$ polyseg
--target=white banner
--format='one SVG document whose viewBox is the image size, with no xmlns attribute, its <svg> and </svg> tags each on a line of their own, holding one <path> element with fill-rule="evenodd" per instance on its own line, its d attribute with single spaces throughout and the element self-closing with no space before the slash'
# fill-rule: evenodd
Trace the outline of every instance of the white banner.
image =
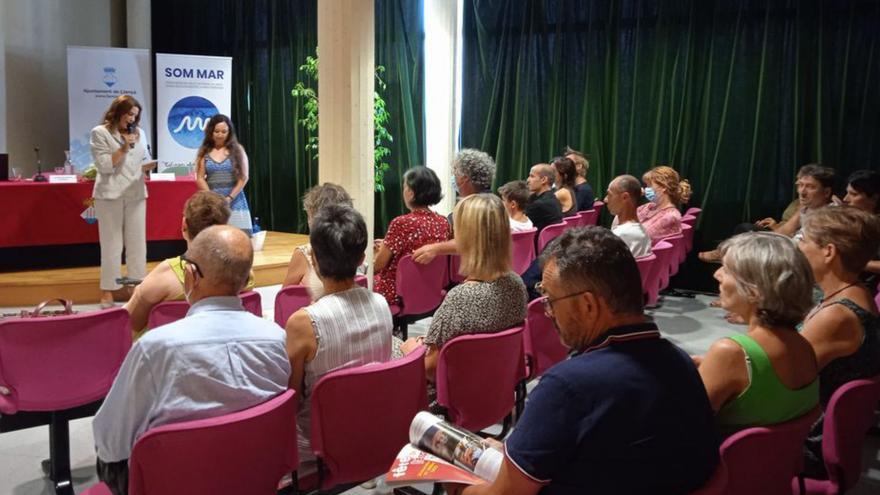
<svg viewBox="0 0 880 495">
<path fill-rule="evenodd" d="M 142 109 L 139 127 L 146 133 L 148 143 L 153 143 L 151 118 L 152 100 L 152 82 L 149 50 L 95 47 L 67 46 L 68 81 L 69 141 L 71 160 L 78 171 L 85 169 L 93 162 L 89 144 L 89 134 L 91 129 L 102 122 L 105 113 L 113 99 L 124 94 L 132 95 L 140 102 Z"/>
<path fill-rule="evenodd" d="M 159 53 L 156 58 L 158 156 L 160 172 L 165 171 L 186 174 L 192 170 L 197 151 L 204 139 L 204 129 L 209 119 L 218 112 L 229 116 L 231 111 L 231 76 L 232 58 L 226 57 L 163 54 Z"/>
</svg>

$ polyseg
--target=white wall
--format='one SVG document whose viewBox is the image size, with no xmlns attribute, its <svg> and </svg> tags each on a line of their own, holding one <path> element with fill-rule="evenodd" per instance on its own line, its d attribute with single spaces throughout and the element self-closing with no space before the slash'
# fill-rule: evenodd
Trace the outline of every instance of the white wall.
<svg viewBox="0 0 880 495">
<path fill-rule="evenodd" d="M 0 44 L 1 48 L 5 43 L 5 97 L 0 107 L 0 126 L 5 127 L 6 147 L 10 155 L 10 164 L 21 167 L 24 174 L 30 175 L 36 169 L 33 145 L 39 145 L 44 166 L 50 168 L 63 162 L 68 139 L 66 46 L 71 45 L 124 47 L 126 42 L 126 29 L 125 0 L 1 0 L 0 21 L 4 39 Z M 102 116 L 95 115 L 96 125 Z M 0 84 L 0 98 L 4 88 Z"/>
</svg>

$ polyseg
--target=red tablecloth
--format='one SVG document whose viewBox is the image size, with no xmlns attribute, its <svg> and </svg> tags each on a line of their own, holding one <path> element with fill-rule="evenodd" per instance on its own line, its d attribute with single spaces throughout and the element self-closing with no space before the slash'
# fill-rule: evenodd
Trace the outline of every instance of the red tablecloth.
<svg viewBox="0 0 880 495">
<path fill-rule="evenodd" d="M 94 183 L 90 181 L 71 184 L 36 183 L 27 181 L 11 182 L 0 182 L 0 248 L 91 243 L 98 243 L 98 232 L 97 223 L 89 223 L 80 215 L 89 207 Z M 148 241 L 182 239 L 181 222 L 184 203 L 196 190 L 195 180 L 179 177 L 177 181 L 147 181 L 148 194 L 146 220 L 146 236 Z"/>
</svg>

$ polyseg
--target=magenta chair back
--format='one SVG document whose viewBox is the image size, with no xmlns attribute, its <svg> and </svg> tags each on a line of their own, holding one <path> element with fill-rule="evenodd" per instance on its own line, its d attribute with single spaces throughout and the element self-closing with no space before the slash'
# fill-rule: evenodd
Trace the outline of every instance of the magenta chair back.
<svg viewBox="0 0 880 495">
<path fill-rule="evenodd" d="M 656 304 L 658 296 L 658 284 L 651 282 L 652 271 L 654 270 L 657 260 L 657 255 L 653 253 L 646 256 L 636 258 L 637 265 L 639 269 L 642 286 L 643 295 L 646 302 L 653 301 L 652 305 Z"/>
<path fill-rule="evenodd" d="M 546 226 L 539 234 L 538 239 L 537 253 L 541 253 L 546 245 L 555 238 L 562 234 L 562 233 L 571 226 L 564 221 L 563 222 Z"/>
<path fill-rule="evenodd" d="M 512 233 L 512 268 L 516 273 L 520 275 L 526 271 L 536 256 L 535 251 L 535 237 L 537 230 L 534 228 L 526 230 Z"/>
<path fill-rule="evenodd" d="M 302 285 L 290 285 L 282 288 L 276 295 L 274 306 L 274 320 L 280 327 L 284 328 L 291 315 L 300 309 L 311 304 L 311 297 L 306 287 Z M 368 286 L 367 276 L 359 275 L 354 279 L 357 284 L 365 288 Z"/>
<path fill-rule="evenodd" d="M 405 255 L 399 262 L 396 277 L 396 290 L 403 303 L 395 316 L 419 315 L 431 313 L 439 306 L 445 296 L 445 288 L 448 283 L 448 257 L 444 255 L 437 256 L 429 264 L 420 264 L 413 261 L 411 255 Z"/>
<path fill-rule="evenodd" d="M 519 326 L 495 333 L 471 334 L 457 337 L 444 344 L 440 351 L 436 372 L 437 402 L 446 409 L 449 421 L 468 430 L 478 431 L 505 420 L 505 433 L 510 424 L 510 415 L 515 404 L 518 387 L 525 378 L 525 361 L 523 347 L 523 327 Z"/>
<path fill-rule="evenodd" d="M 681 223 L 691 225 L 692 227 L 695 226 L 697 218 L 695 216 L 686 214 L 681 216 Z"/>
<path fill-rule="evenodd" d="M 880 376 L 869 379 L 859 379 L 848 382 L 835 391 L 826 407 L 823 425 L 822 451 L 828 478 L 824 480 L 805 478 L 806 494 L 819 494 L 843 493 L 853 487 L 859 479 L 862 471 L 862 448 L 867 430 L 875 424 L 875 411 L 880 395 Z M 798 484 L 796 479 L 792 484 L 795 489 Z"/>
<path fill-rule="evenodd" d="M 147 326 L 148 330 L 182 319 L 186 316 L 190 306 L 188 302 L 184 301 L 163 301 L 152 308 L 149 314 Z M 262 317 L 262 308 L 261 297 L 259 293 L 255 291 L 248 291 L 240 294 L 239 296 L 245 309 L 258 317 Z"/>
<path fill-rule="evenodd" d="M 427 408 L 425 364 L 424 360 L 425 348 L 421 347 L 402 358 L 382 363 L 365 365 L 332 372 L 324 376 L 315 384 L 311 397 L 311 446 L 319 462 L 319 490 L 342 484 L 368 480 L 386 472 L 402 446 L 409 442 L 409 426 L 416 413 Z"/>
<path fill-rule="evenodd" d="M 227 493 L 272 495 L 276 493 L 279 480 L 286 474 L 296 470 L 299 462 L 297 449 L 296 410 L 294 391 L 287 390 L 276 397 L 256 406 L 237 412 L 213 418 L 196 420 L 159 426 L 148 431 L 135 443 L 129 463 L 129 495 L 209 495 Z M 98 495 L 104 492 L 99 484 L 82 495 Z"/>
<path fill-rule="evenodd" d="M 599 219 L 601 215 L 602 209 L 604 208 L 605 204 L 604 202 L 600 200 L 596 200 L 595 202 L 594 200 L 593 208 L 596 212 L 596 224 L 598 224 Z"/>
<path fill-rule="evenodd" d="M 674 246 L 665 240 L 661 240 L 652 246 L 652 252 L 657 258 L 654 263 L 648 283 L 650 288 L 649 295 L 653 292 L 658 293 L 669 285 L 669 260 L 674 254 Z M 657 296 L 655 295 L 653 303 L 656 303 Z"/>
<path fill-rule="evenodd" d="M 561 341 L 558 333 L 554 327 L 552 321 L 546 316 L 541 298 L 529 302 L 526 322 L 524 328 L 524 351 L 527 368 L 526 377 L 530 380 L 540 376 L 549 368 L 568 357 L 569 349 Z"/>
<path fill-rule="evenodd" d="M 49 472 L 57 493 L 71 493 L 70 457 L 68 420 L 94 415 L 110 388 L 123 361 L 131 346 L 132 338 L 128 313 L 122 307 L 108 310 L 53 317 L 31 318 L 13 318 L 0 321 L 0 386 L 9 391 L 0 395 L 0 433 L 49 423 Z"/>
<path fill-rule="evenodd" d="M 698 219 L 703 209 L 695 207 L 692 207 L 687 209 L 684 215 L 689 215 L 694 217 Z"/>
<path fill-rule="evenodd" d="M 721 457 L 728 471 L 727 494 L 732 495 L 741 495 L 761 493 L 772 494 L 790 494 L 792 479 L 801 471 L 803 463 L 803 445 L 810 428 L 820 414 L 820 408 L 816 407 L 810 412 L 800 417 L 780 424 L 747 428 L 732 435 L 723 442 L 720 448 Z"/>
<path fill-rule="evenodd" d="M 687 224 L 683 223 L 681 225 L 682 231 L 682 235 L 683 239 L 681 248 L 679 250 L 679 257 L 678 259 L 679 265 L 685 262 L 687 255 L 690 251 L 692 245 L 693 239 L 693 227 Z"/>
<path fill-rule="evenodd" d="M 682 259 L 685 252 L 685 240 L 683 234 L 677 234 L 663 238 L 662 240 L 670 243 L 673 247 L 672 253 L 670 255 L 667 259 L 667 268 L 669 276 L 677 274 Z"/>
<path fill-rule="evenodd" d="M 460 284 L 467 278 L 459 273 L 461 262 L 461 256 L 456 254 L 454 255 L 449 255 L 449 279 L 450 283 Z"/>
<path fill-rule="evenodd" d="M 578 216 L 580 220 L 579 226 L 585 227 L 586 226 L 595 225 L 598 223 L 599 213 L 596 209 L 591 209 L 589 210 L 585 210 L 578 213 Z"/>
</svg>

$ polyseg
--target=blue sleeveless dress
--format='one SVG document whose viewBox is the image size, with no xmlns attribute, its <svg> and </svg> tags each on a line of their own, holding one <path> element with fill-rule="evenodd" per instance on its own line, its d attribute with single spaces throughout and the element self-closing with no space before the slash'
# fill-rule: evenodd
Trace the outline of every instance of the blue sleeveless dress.
<svg viewBox="0 0 880 495">
<path fill-rule="evenodd" d="M 206 180 L 210 190 L 224 196 L 228 195 L 232 190 L 237 182 L 233 170 L 232 160 L 228 157 L 220 163 L 215 162 L 207 153 L 205 159 Z M 252 236 L 252 228 L 251 217 L 248 204 L 243 189 L 231 203 L 230 207 L 232 211 L 228 224 L 239 228 L 245 232 L 248 236 Z"/>
</svg>

